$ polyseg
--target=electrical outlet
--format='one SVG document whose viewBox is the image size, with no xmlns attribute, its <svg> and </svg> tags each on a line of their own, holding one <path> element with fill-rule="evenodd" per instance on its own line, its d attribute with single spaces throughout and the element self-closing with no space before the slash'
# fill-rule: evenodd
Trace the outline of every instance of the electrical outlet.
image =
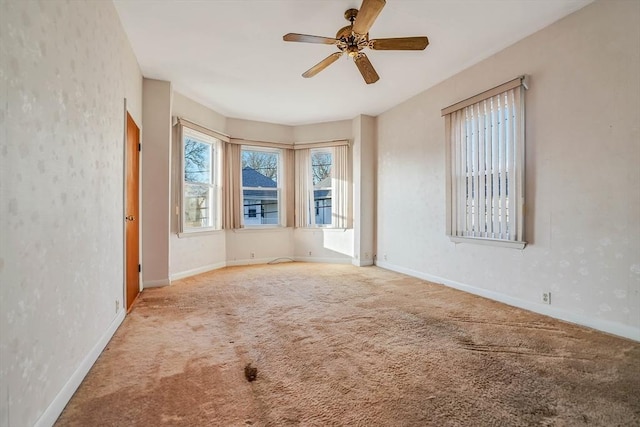
<svg viewBox="0 0 640 427">
<path fill-rule="evenodd" d="M 117 298 L 115 301 L 115 307 L 116 315 L 119 311 L 120 307 L 120 302 Z"/>
<path fill-rule="evenodd" d="M 312 251 L 309 251 L 308 254 L 310 256 L 312 256 Z"/>
<path fill-rule="evenodd" d="M 255 253 L 253 252 L 250 253 L 250 258 L 253 259 L 255 258 Z"/>
<path fill-rule="evenodd" d="M 385 254 L 383 255 L 384 261 L 387 261 L 387 254 Z"/>
<path fill-rule="evenodd" d="M 370 257 L 369 252 L 365 252 L 365 259 L 367 259 L 367 261 Z"/>
<path fill-rule="evenodd" d="M 545 304 L 551 304 L 551 293 L 549 292 L 543 292 L 542 295 L 542 302 Z"/>
</svg>

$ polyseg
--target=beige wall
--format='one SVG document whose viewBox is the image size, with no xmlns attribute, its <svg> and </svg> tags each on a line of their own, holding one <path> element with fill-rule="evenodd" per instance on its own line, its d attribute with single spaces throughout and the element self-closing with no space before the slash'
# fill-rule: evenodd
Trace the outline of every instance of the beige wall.
<svg viewBox="0 0 640 427">
<path fill-rule="evenodd" d="M 295 126 L 293 129 L 293 140 L 297 143 L 327 141 L 352 138 L 352 120 L 344 120 L 342 121 L 326 122 L 315 124 Z"/>
<path fill-rule="evenodd" d="M 170 283 L 170 247 L 169 243 L 171 212 L 171 112 L 172 91 L 170 82 L 144 78 L 143 83 L 143 124 L 141 162 L 142 173 L 142 207 L 141 211 L 142 245 L 142 271 L 143 287 L 165 286 Z"/>
<path fill-rule="evenodd" d="M 353 265 L 364 266 L 373 265 L 375 252 L 374 246 L 375 236 L 375 190 L 376 180 L 375 171 L 376 139 L 376 119 L 370 116 L 360 115 L 353 120 L 353 145 L 352 149 L 353 163 L 352 178 L 353 184 L 353 204 L 354 256 Z"/>
<path fill-rule="evenodd" d="M 111 2 L 0 1 L 0 173 L 0 283 L 0 426 L 51 425 L 123 318 L 123 229 L 124 97 L 134 121 L 140 125 L 142 117 L 142 79 L 137 62 Z"/>
<path fill-rule="evenodd" d="M 594 3 L 387 112 L 378 117 L 378 157 L 377 250 L 379 265 L 433 280 L 547 314 L 640 340 L 640 77 L 640 2 L 612 0 Z M 439 109 L 522 74 L 531 74 L 531 88 L 526 94 L 526 239 L 530 243 L 523 251 L 467 244 L 453 245 L 445 235 L 444 124 Z M 541 293 L 552 292 L 552 305 L 541 305 Z"/>
<path fill-rule="evenodd" d="M 227 118 L 227 133 L 234 138 L 258 141 L 282 143 L 293 143 L 294 128 L 290 126 L 232 118 Z"/>
</svg>

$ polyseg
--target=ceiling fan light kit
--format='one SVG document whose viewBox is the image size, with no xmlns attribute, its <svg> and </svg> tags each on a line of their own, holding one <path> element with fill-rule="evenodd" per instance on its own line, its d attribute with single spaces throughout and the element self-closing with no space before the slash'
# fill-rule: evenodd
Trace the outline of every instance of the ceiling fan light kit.
<svg viewBox="0 0 640 427">
<path fill-rule="evenodd" d="M 345 10 L 344 17 L 351 23 L 338 31 L 335 38 L 293 33 L 289 33 L 283 36 L 283 41 L 335 45 L 339 50 L 321 61 L 302 74 L 303 78 L 311 78 L 329 66 L 345 53 L 352 58 L 366 83 L 371 84 L 379 80 L 379 76 L 363 50 L 367 48 L 374 50 L 424 50 L 429 43 L 427 36 L 378 39 L 369 39 L 369 30 L 382 10 L 385 4 L 385 0 L 363 0 L 360 10 L 354 9 Z"/>
</svg>

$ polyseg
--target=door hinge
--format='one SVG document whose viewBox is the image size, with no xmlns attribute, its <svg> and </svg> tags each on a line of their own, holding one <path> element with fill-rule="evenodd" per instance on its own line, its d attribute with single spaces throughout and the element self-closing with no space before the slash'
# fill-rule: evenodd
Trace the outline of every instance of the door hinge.
<svg viewBox="0 0 640 427">
<path fill-rule="evenodd" d="M 138 264 L 138 272 L 141 272 L 141 264 Z"/>
<path fill-rule="evenodd" d="M 139 143 L 138 146 L 138 150 L 140 153 L 141 149 L 141 143 Z"/>
</svg>

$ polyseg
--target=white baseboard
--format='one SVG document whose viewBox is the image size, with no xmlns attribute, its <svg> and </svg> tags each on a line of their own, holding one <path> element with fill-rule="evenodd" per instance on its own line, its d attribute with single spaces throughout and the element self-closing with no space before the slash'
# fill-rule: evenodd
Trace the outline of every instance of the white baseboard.
<svg viewBox="0 0 640 427">
<path fill-rule="evenodd" d="M 399 266 L 382 261 L 377 261 L 376 266 L 443 285 L 510 305 L 572 323 L 592 328 L 604 332 L 640 342 L 640 328 L 636 328 L 618 323 L 602 319 L 569 312 L 549 305 L 524 300 L 506 295 L 498 292 L 487 290 L 462 283 Z"/>
<path fill-rule="evenodd" d="M 157 287 L 161 287 L 168 286 L 172 283 L 170 279 L 161 279 L 159 280 L 151 280 L 143 281 L 143 289 Z"/>
<path fill-rule="evenodd" d="M 73 395 L 110 340 L 124 319 L 125 317 L 125 310 L 121 309 L 107 329 L 87 355 L 83 359 L 80 364 L 44 412 L 35 423 L 35 427 L 49 427 L 54 424 Z"/>
<path fill-rule="evenodd" d="M 245 265 L 266 264 L 273 261 L 279 258 L 255 258 L 253 259 L 230 260 L 226 261 L 226 266 L 241 266 Z M 293 259 L 290 257 L 280 257 L 283 259 L 288 259 L 286 258 Z"/>
<path fill-rule="evenodd" d="M 194 269 L 189 270 L 174 274 L 172 274 L 170 280 L 173 281 L 203 273 L 218 269 L 223 268 L 227 266 L 227 262 L 221 262 L 219 263 L 211 264 L 201 267 Z"/>
<path fill-rule="evenodd" d="M 306 257 L 294 257 L 293 259 L 298 262 L 324 263 L 341 264 L 352 264 L 352 257 L 345 258 L 331 257 Z"/>
</svg>

